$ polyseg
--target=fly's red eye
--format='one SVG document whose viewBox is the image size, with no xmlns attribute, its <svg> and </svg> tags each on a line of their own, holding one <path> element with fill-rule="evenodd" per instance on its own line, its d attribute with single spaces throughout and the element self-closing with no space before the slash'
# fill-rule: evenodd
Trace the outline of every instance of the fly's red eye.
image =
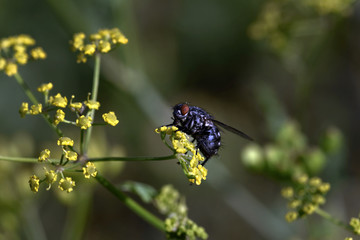
<svg viewBox="0 0 360 240">
<path fill-rule="evenodd" d="M 181 107 L 181 113 L 182 115 L 186 115 L 189 111 L 189 106 L 187 104 L 183 104 Z"/>
</svg>

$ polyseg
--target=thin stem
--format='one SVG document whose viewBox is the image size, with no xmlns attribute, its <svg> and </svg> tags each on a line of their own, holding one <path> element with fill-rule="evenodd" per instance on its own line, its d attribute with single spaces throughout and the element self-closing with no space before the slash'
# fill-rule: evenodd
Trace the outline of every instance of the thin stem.
<svg viewBox="0 0 360 240">
<path fill-rule="evenodd" d="M 88 161 L 95 162 L 116 161 L 130 161 L 128 162 L 135 161 L 158 161 L 174 159 L 177 157 L 173 154 L 172 155 L 157 157 L 105 157 L 93 158 L 89 158 Z"/>
<path fill-rule="evenodd" d="M 3 161 L 7 161 L 23 163 L 34 163 L 38 162 L 38 159 L 37 158 L 33 158 L 19 157 L 12 157 L 4 156 L 0 156 L 0 160 Z"/>
<path fill-rule="evenodd" d="M 353 230 L 350 225 L 340 220 L 335 218 L 332 216 L 327 212 L 319 208 L 318 207 L 315 211 L 316 213 L 329 221 L 336 225 L 346 229 L 346 230 L 350 230 L 348 231 L 353 232 Z"/>
<path fill-rule="evenodd" d="M 146 221 L 161 231 L 165 232 L 164 223 L 164 222 L 141 206 L 136 202 L 118 189 L 106 179 L 100 175 L 99 174 L 94 178 L 102 185 L 114 195 L 121 201 L 129 208 Z"/>
<path fill-rule="evenodd" d="M 18 83 L 23 89 L 25 93 L 33 104 L 35 105 L 39 104 L 38 100 L 36 98 L 33 94 L 29 87 L 18 72 L 14 76 Z M 63 134 L 60 129 L 53 125 L 50 118 L 47 114 L 41 114 L 41 115 L 48 124 L 56 133 L 59 137 L 63 136 Z"/>
<path fill-rule="evenodd" d="M 97 53 L 99 54 L 95 54 L 95 64 L 94 69 L 93 82 L 91 100 L 93 101 L 97 101 L 98 90 L 99 86 L 100 72 L 101 54 Z M 87 131 L 85 136 L 85 140 L 83 148 L 84 153 L 86 153 L 90 140 L 92 131 L 92 127 L 90 127 Z M 95 113 L 95 109 L 91 109 L 89 115 L 92 119 L 94 122 Z"/>
</svg>

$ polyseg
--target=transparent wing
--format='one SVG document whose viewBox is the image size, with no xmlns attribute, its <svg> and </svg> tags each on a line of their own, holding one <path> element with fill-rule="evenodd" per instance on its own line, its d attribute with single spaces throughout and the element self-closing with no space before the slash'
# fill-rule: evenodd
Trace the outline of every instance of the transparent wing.
<svg viewBox="0 0 360 240">
<path fill-rule="evenodd" d="M 214 119 L 212 119 L 213 122 L 220 127 L 221 127 L 227 130 L 244 138 L 250 141 L 253 141 L 253 139 L 249 136 L 243 132 L 230 126 L 223 123 Z"/>
</svg>

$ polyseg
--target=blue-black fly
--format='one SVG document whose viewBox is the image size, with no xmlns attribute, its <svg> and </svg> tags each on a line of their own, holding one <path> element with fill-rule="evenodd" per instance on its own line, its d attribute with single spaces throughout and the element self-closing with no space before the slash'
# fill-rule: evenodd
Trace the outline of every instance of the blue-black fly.
<svg viewBox="0 0 360 240">
<path fill-rule="evenodd" d="M 253 139 L 243 132 L 225 124 L 214 119 L 211 115 L 201 108 L 195 106 L 191 106 L 185 103 L 181 103 L 183 104 L 178 104 L 173 107 L 173 118 L 174 122 L 171 125 L 177 126 L 179 130 L 187 134 L 192 136 L 197 143 L 197 148 L 201 151 L 205 158 L 201 165 L 203 165 L 214 155 L 216 155 L 221 144 L 221 135 L 218 127 L 221 127 L 248 140 L 252 141 Z"/>
</svg>

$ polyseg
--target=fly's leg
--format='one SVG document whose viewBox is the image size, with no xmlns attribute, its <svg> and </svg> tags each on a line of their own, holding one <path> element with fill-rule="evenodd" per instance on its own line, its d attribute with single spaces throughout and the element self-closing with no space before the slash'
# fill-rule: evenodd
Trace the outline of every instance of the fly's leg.
<svg viewBox="0 0 360 240">
<path fill-rule="evenodd" d="M 211 157 L 206 157 L 206 158 L 201 164 L 203 167 L 206 163 L 210 158 Z"/>
</svg>

